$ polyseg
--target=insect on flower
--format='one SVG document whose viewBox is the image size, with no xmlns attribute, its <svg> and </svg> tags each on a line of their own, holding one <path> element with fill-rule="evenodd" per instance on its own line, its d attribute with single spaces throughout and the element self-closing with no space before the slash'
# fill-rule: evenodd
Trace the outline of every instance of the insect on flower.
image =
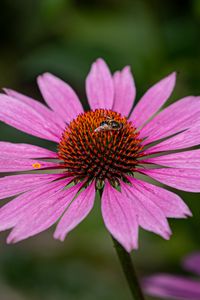
<svg viewBox="0 0 200 300">
<path fill-rule="evenodd" d="M 100 126 L 95 129 L 94 132 L 107 131 L 118 131 L 123 127 L 123 123 L 116 121 L 110 117 L 109 116 L 105 116 L 106 120 L 102 121 L 100 124 Z"/>
<path fill-rule="evenodd" d="M 75 91 L 64 81 L 49 73 L 38 76 L 39 88 L 48 106 L 10 89 L 5 89 L 6 94 L 0 93 L 0 121 L 34 136 L 54 142 L 55 151 L 28 144 L 11 143 L 4 141 L 0 142 L 0 173 L 10 173 L 10 175 L 0 178 L 0 199 L 16 196 L 15 198 L 0 208 L 0 231 L 12 229 L 7 239 L 8 243 L 17 242 L 39 233 L 58 222 L 54 235 L 56 239 L 64 240 L 68 233 L 80 223 L 92 210 L 95 200 L 95 195 L 101 190 L 101 207 L 103 219 L 106 227 L 115 239 L 129 252 L 138 247 L 138 232 L 140 227 L 158 234 L 168 240 L 172 232 L 166 218 L 184 218 L 191 215 L 189 208 L 176 193 L 159 186 L 156 181 L 176 189 L 200 193 L 200 149 L 190 149 L 200 144 L 200 97 L 188 96 L 159 111 L 174 90 L 176 74 L 172 73 L 154 85 L 146 92 L 138 103 L 134 105 L 136 90 L 134 80 L 129 66 L 112 74 L 104 60 L 100 59 L 94 62 L 86 79 L 86 92 L 90 110 L 85 112 Z"/>
</svg>

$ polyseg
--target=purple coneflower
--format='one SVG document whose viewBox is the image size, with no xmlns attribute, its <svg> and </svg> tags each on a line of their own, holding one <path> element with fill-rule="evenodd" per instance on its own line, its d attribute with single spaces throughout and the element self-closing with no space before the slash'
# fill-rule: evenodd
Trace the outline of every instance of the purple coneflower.
<svg viewBox="0 0 200 300">
<path fill-rule="evenodd" d="M 179 276 L 163 273 L 165 274 L 159 274 L 153 275 L 149 277 L 144 280 L 144 288 L 149 295 L 156 296 L 160 298 L 178 300 L 200 300 L 200 281 L 196 279 L 185 277 L 187 276 Z M 198 252 L 192 254 L 185 258 L 183 262 L 183 266 L 187 271 L 191 271 L 200 276 L 200 253 Z"/>
<path fill-rule="evenodd" d="M 92 66 L 86 81 L 86 92 L 91 111 L 85 112 L 76 94 L 69 85 L 51 74 L 46 73 L 38 77 L 38 85 L 48 107 L 31 98 L 9 89 L 5 89 L 6 94 L 0 94 L 0 120 L 16 128 L 34 136 L 56 142 L 57 151 L 55 152 L 34 145 L 1 142 L 0 172 L 27 172 L 16 175 L 7 176 L 0 179 L 0 198 L 16 196 L 14 200 L 10 201 L 0 209 L 0 230 L 12 229 L 7 239 L 8 243 L 19 241 L 34 235 L 48 228 L 58 221 L 54 237 L 61 240 L 88 215 L 93 206 L 96 192 L 100 190 L 102 213 L 105 225 L 114 238 L 129 252 L 138 246 L 138 226 L 169 239 L 171 232 L 166 217 L 183 218 L 192 214 L 178 195 L 159 186 L 147 182 L 149 177 L 166 185 L 177 189 L 194 192 L 200 192 L 200 150 L 181 151 L 200 143 L 200 97 L 189 96 L 178 101 L 158 113 L 174 89 L 176 75 L 173 73 L 163 79 L 148 90 L 131 112 L 136 93 L 134 81 L 129 66 L 117 72 L 112 76 L 107 65 L 102 59 L 98 59 Z"/>
</svg>

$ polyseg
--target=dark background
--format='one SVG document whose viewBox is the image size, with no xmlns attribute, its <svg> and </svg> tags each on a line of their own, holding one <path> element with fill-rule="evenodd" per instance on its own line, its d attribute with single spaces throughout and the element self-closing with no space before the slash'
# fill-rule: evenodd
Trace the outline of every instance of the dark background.
<svg viewBox="0 0 200 300">
<path fill-rule="evenodd" d="M 167 74 L 174 70 L 178 71 L 177 85 L 170 102 L 187 95 L 200 95 L 200 0 L 163 1 L 157 0 L 140 0 L 136 1 L 126 0 L 75 1 L 59 0 L 1 0 L 0 5 L 0 86 L 12 88 L 42 100 L 35 81 L 37 75 L 45 71 L 51 72 L 61 77 L 75 88 L 85 105 L 86 101 L 84 86 L 84 81 L 93 60 L 101 56 L 107 61 L 113 71 L 130 63 L 135 76 L 138 99 L 147 88 Z M 0 300 L 7 300 L 49 300 L 53 299 L 88 300 L 131 299 L 130 295 L 114 252 L 111 239 L 105 229 L 101 218 L 99 201 L 97 198 L 95 210 L 80 226 L 72 232 L 64 243 L 53 240 L 52 234 L 53 229 L 16 245 L 6 246 L 5 241 L 7 232 L 0 235 Z M 140 275 L 146 275 L 154 272 L 167 271 L 177 273 L 182 273 L 179 263 L 183 255 L 199 249 L 200 241 L 200 201 L 198 194 L 180 193 L 191 209 L 194 216 L 187 220 L 169 220 L 174 234 L 169 242 L 151 233 L 140 231 L 140 249 L 132 253 Z M 0 139 L 9 141 L 34 143 L 39 145 L 48 146 L 47 142 L 29 136 L 0 123 Z"/>
</svg>

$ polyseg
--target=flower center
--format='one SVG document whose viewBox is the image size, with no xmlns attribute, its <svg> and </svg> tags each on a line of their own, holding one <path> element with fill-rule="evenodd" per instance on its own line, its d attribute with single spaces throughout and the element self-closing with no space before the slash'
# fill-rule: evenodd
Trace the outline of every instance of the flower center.
<svg viewBox="0 0 200 300">
<path fill-rule="evenodd" d="M 109 110 L 101 109 L 96 109 L 98 110 L 85 112 L 72 121 L 63 133 L 58 149 L 59 158 L 64 161 L 64 166 L 69 174 L 79 180 L 85 179 L 90 180 L 96 179 L 97 187 L 104 183 L 104 179 L 108 179 L 113 185 L 119 185 L 119 179 L 126 181 L 126 174 L 132 174 L 136 168 L 137 160 L 141 155 L 140 153 L 142 149 L 141 143 L 141 139 L 138 138 L 139 134 L 136 130 L 132 123 L 127 121 L 126 117 L 122 117 L 121 114 Z"/>
</svg>

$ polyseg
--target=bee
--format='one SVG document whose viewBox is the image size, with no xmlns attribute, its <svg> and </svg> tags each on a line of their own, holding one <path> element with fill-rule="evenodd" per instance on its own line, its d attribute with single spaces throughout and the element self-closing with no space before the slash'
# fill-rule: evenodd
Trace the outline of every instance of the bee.
<svg viewBox="0 0 200 300">
<path fill-rule="evenodd" d="M 95 129 L 94 132 L 107 131 L 112 131 L 112 130 L 116 131 L 120 130 L 123 126 L 123 123 L 119 122 L 116 121 L 108 116 L 106 116 L 106 120 L 102 121 L 100 124 L 100 126 Z"/>
</svg>

